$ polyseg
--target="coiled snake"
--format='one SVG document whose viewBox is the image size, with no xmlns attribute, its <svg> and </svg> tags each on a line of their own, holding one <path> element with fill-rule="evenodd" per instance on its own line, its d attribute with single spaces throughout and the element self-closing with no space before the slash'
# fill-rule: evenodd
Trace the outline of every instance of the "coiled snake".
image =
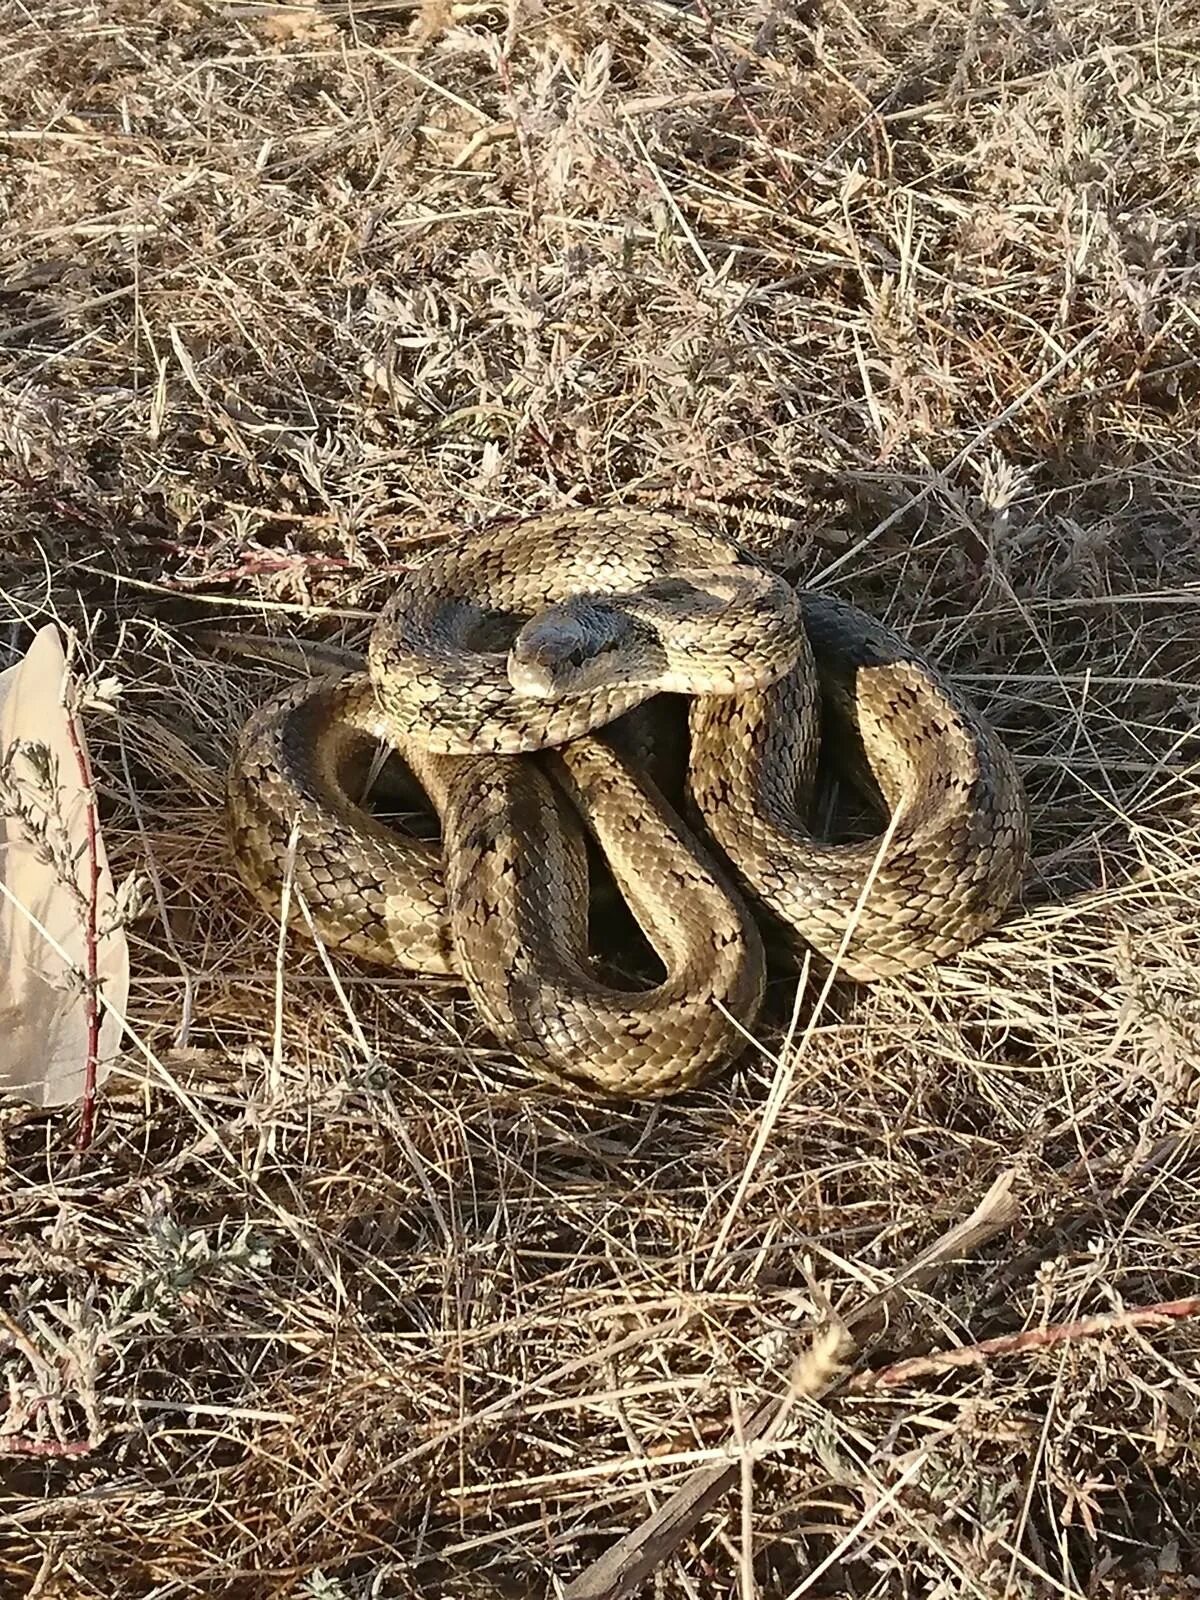
<svg viewBox="0 0 1200 1600">
<path fill-rule="evenodd" d="M 286 875 L 327 945 L 418 972 L 458 972 L 494 1034 L 544 1079 L 598 1097 L 647 1098 L 679 1092 L 740 1051 L 764 997 L 762 920 L 863 982 L 902 973 L 959 950 L 996 924 L 1018 890 L 1029 854 L 1026 798 L 1009 754 L 980 716 L 903 639 L 846 603 L 794 589 L 717 533 L 671 513 L 577 511 L 534 518 L 442 548 L 402 582 L 374 626 L 367 671 L 332 672 L 282 692 L 249 719 L 238 739 L 227 790 L 235 860 L 252 893 L 277 916 Z M 815 838 L 808 821 L 825 716 L 826 739 L 856 738 L 891 817 L 882 837 L 838 845 Z M 587 828 L 666 973 L 661 982 L 634 992 L 604 982 L 589 956 Z M 442 841 L 404 837 L 366 813 L 347 791 L 352 760 L 379 739 L 394 747 L 433 802 Z M 689 695 L 688 823 L 651 779 L 640 741 L 662 695 Z"/>
</svg>

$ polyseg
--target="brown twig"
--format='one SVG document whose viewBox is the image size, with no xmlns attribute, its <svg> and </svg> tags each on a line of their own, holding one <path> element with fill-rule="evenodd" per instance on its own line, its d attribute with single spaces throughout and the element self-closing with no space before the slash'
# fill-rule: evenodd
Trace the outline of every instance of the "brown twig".
<svg viewBox="0 0 1200 1600">
<path fill-rule="evenodd" d="M 996 1337 L 956 1349 L 905 1359 L 878 1370 L 861 1373 L 850 1379 L 847 1388 L 854 1393 L 865 1393 L 884 1388 L 893 1388 L 916 1379 L 949 1370 L 981 1364 L 993 1357 L 1022 1354 L 1088 1338 L 1145 1327 L 1157 1327 L 1200 1315 L 1200 1295 L 1078 1320 Z"/>
<path fill-rule="evenodd" d="M 80 1127 L 76 1144 L 77 1151 L 82 1152 L 89 1147 L 94 1134 L 96 1094 L 100 1039 L 100 1017 L 98 963 L 98 910 L 100 875 L 96 794 L 90 764 L 77 721 L 78 687 L 71 674 L 69 655 L 62 700 L 70 739 L 85 803 L 88 862 L 85 921 L 85 1011 L 87 1047 Z M 70 647 L 73 655 L 74 638 Z"/>
<path fill-rule="evenodd" d="M 743 83 L 730 63 L 717 35 L 717 24 L 705 0 L 697 0 L 697 11 L 703 23 L 707 36 L 707 42 L 713 58 L 726 78 L 730 95 L 769 155 L 779 179 L 785 200 L 791 200 L 795 195 L 797 184 L 796 175 L 789 173 L 773 142 L 747 100 L 746 88 L 762 88 Z"/>
<path fill-rule="evenodd" d="M 241 582 L 251 578 L 276 576 L 280 574 L 296 574 L 304 578 L 318 578 L 362 570 L 362 565 L 345 558 L 314 554 L 247 549 L 237 564 L 210 568 L 193 576 L 177 573 L 163 578 L 164 585 L 183 590 L 219 582 Z M 190 556 L 185 547 L 174 541 L 154 541 L 161 547 L 181 556 Z"/>
<path fill-rule="evenodd" d="M 64 1441 L 51 1438 L 39 1439 L 18 1435 L 0 1436 L 0 1455 L 15 1455 L 48 1458 L 82 1457 L 92 1453 L 96 1446 L 91 1440 Z"/>
</svg>

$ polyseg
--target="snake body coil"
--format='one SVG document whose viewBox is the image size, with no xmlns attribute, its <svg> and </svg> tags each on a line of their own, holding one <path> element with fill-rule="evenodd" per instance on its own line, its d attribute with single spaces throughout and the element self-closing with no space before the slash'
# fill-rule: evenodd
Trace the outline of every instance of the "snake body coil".
<svg viewBox="0 0 1200 1600">
<path fill-rule="evenodd" d="M 860 981 L 902 973 L 959 950 L 997 923 L 1019 886 L 1029 852 L 1025 796 L 1009 755 L 985 721 L 900 637 L 845 603 L 796 591 L 716 534 L 667 513 L 585 511 L 540 517 L 446 547 L 411 574 L 385 607 L 370 641 L 369 672 L 323 676 L 276 697 L 245 724 L 231 768 L 228 797 L 236 863 L 250 888 L 277 915 L 288 874 L 327 944 L 413 971 L 459 972 L 493 1032 L 543 1078 L 593 1095 L 643 1098 L 676 1093 L 739 1052 L 762 1004 L 765 958 L 751 905 Z M 882 837 L 838 846 L 813 837 L 808 825 L 824 707 L 828 734 L 856 736 L 892 819 Z M 633 993 L 601 981 L 589 957 L 587 827 L 665 971 L 660 983 Z M 354 759 L 381 739 L 395 748 L 437 810 L 442 842 L 405 838 L 364 813 L 347 788 Z M 640 707 L 664 694 L 690 695 L 688 789 L 694 820 L 719 847 L 732 872 L 677 814 L 634 754 Z"/>
</svg>

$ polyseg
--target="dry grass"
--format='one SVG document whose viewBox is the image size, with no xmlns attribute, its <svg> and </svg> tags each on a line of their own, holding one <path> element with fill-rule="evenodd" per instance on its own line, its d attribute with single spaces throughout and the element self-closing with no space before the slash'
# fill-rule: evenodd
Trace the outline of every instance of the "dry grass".
<svg viewBox="0 0 1200 1600">
<path fill-rule="evenodd" d="M 9 1430 L 84 1445 L 78 1455 L 10 1459 L 0 1502 L 0 1594 L 54 1596 L 551 1596 L 728 1439 L 787 1369 L 829 1300 L 849 1313 L 1014 1169 L 1020 1220 L 955 1271 L 909 1294 L 859 1354 L 862 1366 L 1199 1292 L 1200 480 L 1199 26 L 1193 10 L 1094 0 L 1035 5 L 625 3 L 217 8 L 194 0 L 9 0 L 0 135 L 0 579 L 18 647 L 46 614 L 79 630 L 89 664 L 124 681 L 120 716 L 91 726 L 115 871 L 148 874 L 147 914 L 133 929 L 136 1048 L 106 1097 L 96 1146 L 76 1165 L 72 1116 L 6 1111 L 2 1241 Z M 432 536 L 526 510 L 631 497 L 784 503 L 798 515 L 801 572 L 898 619 L 970 683 L 1019 751 L 1036 815 L 1036 864 L 1023 913 L 957 964 L 797 1014 L 783 982 L 764 1046 L 704 1092 L 650 1112 L 579 1109 L 529 1085 L 493 1050 L 456 987 L 384 978 L 276 936 L 239 893 L 220 832 L 221 771 L 238 718 L 275 680 L 189 648 L 185 624 L 231 611 L 290 632 L 339 634 L 318 615 L 367 612 Z M 646 1590 L 665 1596 L 1175 1596 L 1200 1587 L 1200 1323 L 1194 1320 L 1025 1351 L 899 1385 L 815 1391 Z"/>
</svg>

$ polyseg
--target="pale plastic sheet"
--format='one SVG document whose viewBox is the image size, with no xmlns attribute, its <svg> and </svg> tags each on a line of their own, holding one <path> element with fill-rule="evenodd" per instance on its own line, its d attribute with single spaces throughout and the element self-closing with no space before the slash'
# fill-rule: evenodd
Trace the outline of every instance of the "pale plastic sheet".
<svg viewBox="0 0 1200 1600">
<path fill-rule="evenodd" d="M 76 899 L 57 877 L 54 865 L 40 860 L 20 820 L 0 814 L 0 998 L 0 1090 L 43 1108 L 75 1102 L 83 1095 L 88 1048 L 87 1011 L 82 985 L 70 981 L 70 967 L 86 972 L 86 926 Z M 60 812 L 71 842 L 77 882 L 86 900 L 90 884 L 86 799 L 62 698 L 66 661 L 58 629 L 50 623 L 39 631 L 22 661 L 0 673 L 0 754 L 18 739 L 46 744 L 57 764 Z M 119 1051 L 129 984 L 128 945 L 122 928 L 102 933 L 97 948 L 101 1019 L 97 1083 L 108 1077 Z M 98 926 L 112 920 L 114 890 L 102 839 L 98 836 Z M 44 815 L 44 797 L 36 783 L 22 781 L 21 794 Z M 17 756 L 16 771 L 25 779 L 29 772 L 25 756 Z M 77 719 L 78 738 L 86 751 Z"/>
</svg>

